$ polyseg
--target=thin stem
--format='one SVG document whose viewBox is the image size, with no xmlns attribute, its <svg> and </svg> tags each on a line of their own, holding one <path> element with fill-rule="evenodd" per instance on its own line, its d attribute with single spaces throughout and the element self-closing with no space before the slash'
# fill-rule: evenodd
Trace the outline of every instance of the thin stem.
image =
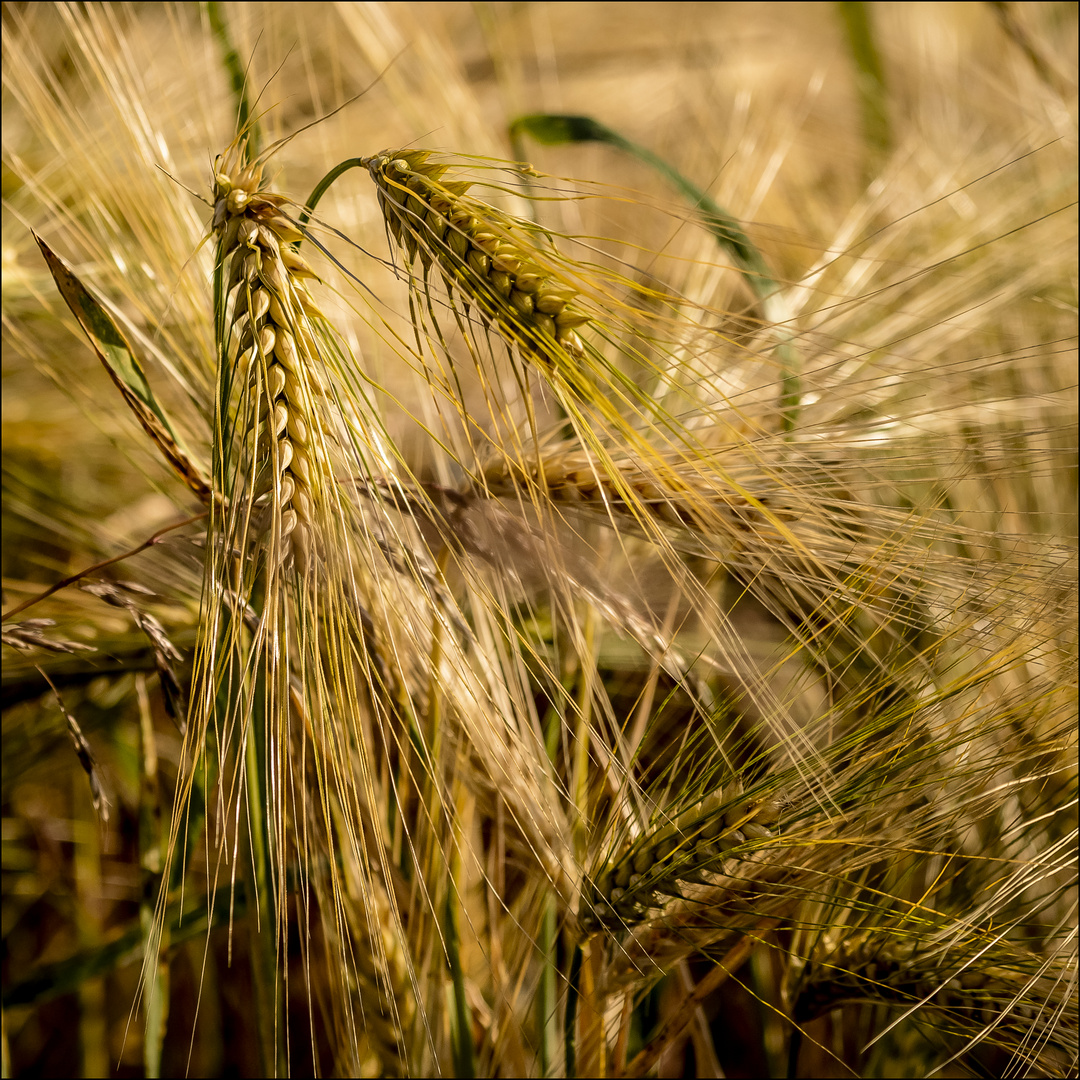
<svg viewBox="0 0 1080 1080">
<path fill-rule="evenodd" d="M 115 563 L 120 562 L 156 544 L 166 533 L 193 523 L 206 517 L 206 511 L 160 529 L 145 541 L 134 548 L 89 567 L 56 583 L 37 595 L 10 609 L 2 615 L 3 622 L 7 622 L 30 607 L 78 581 Z"/>
</svg>

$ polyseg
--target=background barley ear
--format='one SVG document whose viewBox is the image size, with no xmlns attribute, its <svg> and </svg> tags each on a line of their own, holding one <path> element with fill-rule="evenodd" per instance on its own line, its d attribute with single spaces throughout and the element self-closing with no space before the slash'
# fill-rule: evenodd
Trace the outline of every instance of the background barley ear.
<svg viewBox="0 0 1080 1080">
<path fill-rule="evenodd" d="M 7 1074 L 688 1075 L 1074 1075 L 1077 1068 L 1076 804 L 1076 13 L 1074 5 L 628 5 L 613 24 L 607 5 L 39 5 L 4 7 L 3 1071 Z"/>
</svg>

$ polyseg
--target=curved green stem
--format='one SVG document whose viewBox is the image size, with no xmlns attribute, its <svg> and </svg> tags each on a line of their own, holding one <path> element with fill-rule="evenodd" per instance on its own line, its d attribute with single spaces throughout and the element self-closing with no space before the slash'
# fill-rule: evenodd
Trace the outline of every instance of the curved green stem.
<svg viewBox="0 0 1080 1080">
<path fill-rule="evenodd" d="M 794 430 L 801 396 L 798 360 L 778 302 L 780 289 L 759 251 L 736 220 L 719 207 L 709 196 L 658 155 L 589 117 L 558 114 L 533 114 L 517 118 L 510 126 L 511 141 L 520 157 L 521 135 L 525 133 L 544 145 L 592 141 L 608 144 L 628 153 L 657 171 L 689 200 L 721 247 L 729 253 L 758 301 L 763 321 L 774 326 L 777 337 L 776 352 L 781 368 L 779 408 L 784 433 Z"/>
<path fill-rule="evenodd" d="M 685 196 L 700 213 L 705 225 L 721 245 L 732 255 L 754 293 L 761 300 L 774 293 L 778 287 L 762 257 L 736 220 L 720 208 L 709 196 L 656 154 L 589 117 L 557 114 L 535 114 L 518 118 L 510 125 L 511 139 L 519 142 L 521 133 L 526 133 L 539 142 L 546 145 L 591 141 L 606 143 L 624 151 L 656 170 Z"/>
<path fill-rule="evenodd" d="M 365 159 L 359 158 L 351 158 L 340 163 L 329 171 L 319 182 L 313 190 L 300 215 L 298 223 L 301 229 L 304 229 L 320 200 L 332 184 L 345 172 L 354 167 L 362 167 Z M 302 241 L 298 241 L 296 245 L 298 250 Z"/>
<path fill-rule="evenodd" d="M 247 77 L 240 57 L 231 42 L 221 4 L 212 0 L 207 5 L 207 12 L 212 33 L 222 47 L 224 63 L 229 77 L 231 89 L 237 100 L 237 132 L 247 134 L 248 161 L 258 157 L 261 139 L 258 121 L 253 119 L 247 96 Z"/>
</svg>

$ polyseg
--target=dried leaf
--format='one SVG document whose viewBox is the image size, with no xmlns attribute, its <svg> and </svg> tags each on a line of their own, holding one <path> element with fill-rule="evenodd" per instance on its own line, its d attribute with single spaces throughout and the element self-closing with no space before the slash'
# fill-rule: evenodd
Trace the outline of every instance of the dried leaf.
<svg viewBox="0 0 1080 1080">
<path fill-rule="evenodd" d="M 91 345 L 146 432 L 154 441 L 165 458 L 189 488 L 206 504 L 213 499 L 211 486 L 176 435 L 167 417 L 156 400 L 134 351 L 108 312 L 90 293 L 64 261 L 35 233 L 35 237 L 61 295 L 87 335 Z"/>
</svg>

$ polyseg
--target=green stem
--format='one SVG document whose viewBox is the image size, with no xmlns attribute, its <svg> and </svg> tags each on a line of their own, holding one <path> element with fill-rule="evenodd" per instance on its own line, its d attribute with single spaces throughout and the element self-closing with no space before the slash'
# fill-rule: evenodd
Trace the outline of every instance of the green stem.
<svg viewBox="0 0 1080 1080">
<path fill-rule="evenodd" d="M 576 1029 L 579 988 L 583 958 L 583 952 L 580 944 L 574 946 L 568 983 L 564 1036 L 565 1058 L 565 1074 L 568 1078 L 576 1076 Z"/>
<path fill-rule="evenodd" d="M 559 145 L 564 143 L 594 141 L 611 145 L 633 156 L 654 169 L 675 187 L 691 202 L 719 243 L 733 256 L 749 285 L 760 300 L 776 292 L 778 287 L 762 257 L 736 220 L 724 211 L 704 192 L 658 155 L 589 117 L 557 114 L 535 114 L 517 118 L 510 127 L 511 139 L 515 147 L 520 147 L 520 134 L 525 132 L 544 145 Z"/>
<path fill-rule="evenodd" d="M 322 197 L 334 182 L 344 173 L 353 167 L 364 167 L 364 158 L 351 158 L 340 163 L 329 171 L 319 182 L 313 190 L 298 220 L 299 227 L 303 230 Z M 296 245 L 298 250 L 302 241 L 298 241 Z"/>
<path fill-rule="evenodd" d="M 572 142 L 596 141 L 616 147 L 653 168 L 691 202 L 706 227 L 732 258 L 757 299 L 763 321 L 774 326 L 777 337 L 776 352 L 781 368 L 781 383 L 779 405 L 782 430 L 787 434 L 794 429 L 800 404 L 801 393 L 798 358 L 792 345 L 790 333 L 783 325 L 784 317 L 778 309 L 779 287 L 760 253 L 737 221 L 723 210 L 704 192 L 658 155 L 589 117 L 558 114 L 534 114 L 518 118 L 510 125 L 510 138 L 516 154 L 521 155 L 521 134 L 526 133 L 544 145 L 559 145 Z"/>
<path fill-rule="evenodd" d="M 247 157 L 249 161 L 258 156 L 261 139 L 258 121 L 251 118 L 251 109 L 247 96 L 247 78 L 241 58 L 232 44 L 221 4 L 212 0 L 206 5 L 211 30 L 222 49 L 224 63 L 229 77 L 231 89 L 237 101 L 237 132 L 247 134 Z"/>
<path fill-rule="evenodd" d="M 460 943 L 458 910 L 459 900 L 456 884 L 459 857 L 453 857 L 451 867 L 451 886 L 447 893 L 444 909 L 444 924 L 443 929 L 452 984 L 453 1006 L 452 1041 L 455 1075 L 459 1078 L 473 1078 L 475 1074 L 471 1017 L 466 998 L 465 980 L 460 958 Z"/>
<path fill-rule="evenodd" d="M 136 689 L 139 707 L 141 776 L 139 803 L 139 846 L 142 887 L 140 903 L 140 922 L 147 948 L 154 950 L 155 955 L 146 957 L 143 968 L 143 992 L 146 1010 L 143 1053 L 144 1070 L 147 1077 L 159 1077 L 161 1073 L 161 1056 L 168 1014 L 168 926 L 163 927 L 159 937 L 154 935 L 154 898 L 161 888 L 163 859 L 161 796 L 158 778 L 158 755 L 145 674 L 140 673 L 136 678 Z"/>
<path fill-rule="evenodd" d="M 863 120 L 863 134 L 873 159 L 879 158 L 888 152 L 892 143 L 892 135 L 887 106 L 887 91 L 882 63 L 875 42 L 867 4 L 860 2 L 838 2 L 836 6 L 844 26 L 857 73 L 856 80 Z"/>
</svg>

